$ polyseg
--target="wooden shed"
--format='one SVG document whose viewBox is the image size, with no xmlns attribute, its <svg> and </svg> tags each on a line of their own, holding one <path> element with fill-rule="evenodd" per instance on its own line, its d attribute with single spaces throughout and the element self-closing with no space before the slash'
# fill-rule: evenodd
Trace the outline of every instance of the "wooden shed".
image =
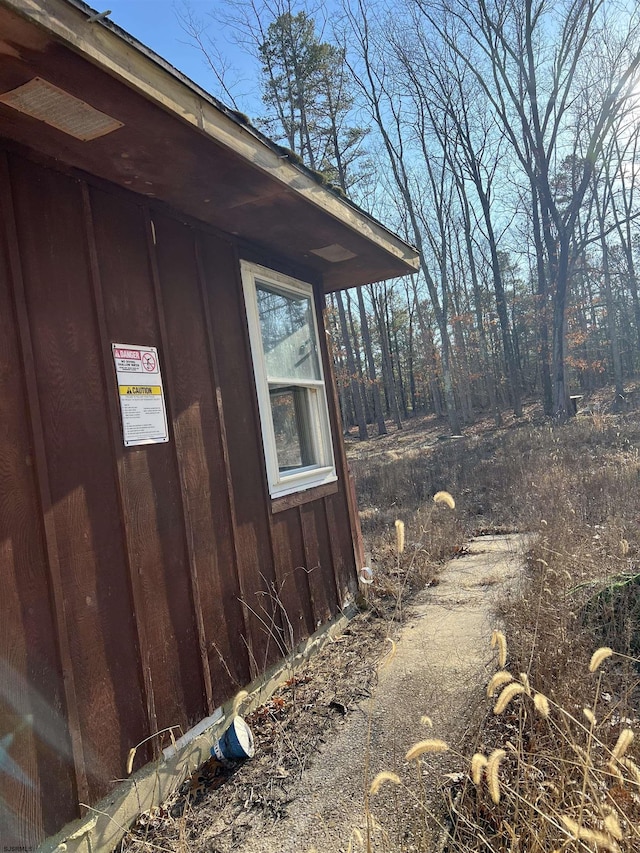
<svg viewBox="0 0 640 853">
<path fill-rule="evenodd" d="M 186 733 L 289 650 L 339 614 L 357 589 L 358 520 L 344 454 L 323 312 L 325 292 L 416 271 L 417 253 L 380 224 L 327 188 L 246 122 L 79 0 L 0 0 L 0 842 L 6 850 L 35 846 L 104 797 L 125 774 L 129 749 L 148 738 L 135 757 L 137 769 L 168 743 L 167 727 Z"/>
</svg>

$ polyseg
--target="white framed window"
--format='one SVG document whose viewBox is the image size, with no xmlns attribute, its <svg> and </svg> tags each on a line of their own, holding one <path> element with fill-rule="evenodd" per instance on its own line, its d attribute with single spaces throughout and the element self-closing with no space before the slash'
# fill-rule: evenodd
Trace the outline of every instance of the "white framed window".
<svg viewBox="0 0 640 853">
<path fill-rule="evenodd" d="M 259 408 L 268 481 L 271 497 L 277 497 L 337 480 L 336 474 L 312 286 L 252 263 L 242 261 L 241 269 Z"/>
</svg>

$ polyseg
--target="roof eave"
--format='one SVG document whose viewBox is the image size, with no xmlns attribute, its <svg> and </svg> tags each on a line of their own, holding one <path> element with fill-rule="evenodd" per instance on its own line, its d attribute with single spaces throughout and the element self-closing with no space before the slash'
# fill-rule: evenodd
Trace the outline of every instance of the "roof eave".
<svg viewBox="0 0 640 853">
<path fill-rule="evenodd" d="M 314 173 L 289 159 L 282 149 L 221 103 L 111 21 L 103 18 L 90 23 L 94 10 L 80 0 L 0 0 L 0 4 L 31 21 L 61 42 L 166 111 L 235 154 L 251 166 L 277 181 L 300 199 L 364 238 L 386 257 L 387 263 L 381 265 L 377 280 L 416 272 L 419 266 L 417 252 L 378 221 L 319 182 Z M 344 266 L 345 275 L 341 275 L 340 264 L 330 266 L 324 276 L 327 291 L 367 282 L 350 280 L 351 272 Z"/>
</svg>

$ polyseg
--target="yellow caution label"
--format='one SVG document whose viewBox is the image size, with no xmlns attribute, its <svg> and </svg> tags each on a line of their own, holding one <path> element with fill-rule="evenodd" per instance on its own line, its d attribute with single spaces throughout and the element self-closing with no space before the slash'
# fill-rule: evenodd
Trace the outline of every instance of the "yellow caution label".
<svg viewBox="0 0 640 853">
<path fill-rule="evenodd" d="M 144 396 L 161 395 L 162 391 L 161 386 L 125 386 L 121 385 L 119 388 L 119 392 L 121 396 L 130 395 Z"/>
</svg>

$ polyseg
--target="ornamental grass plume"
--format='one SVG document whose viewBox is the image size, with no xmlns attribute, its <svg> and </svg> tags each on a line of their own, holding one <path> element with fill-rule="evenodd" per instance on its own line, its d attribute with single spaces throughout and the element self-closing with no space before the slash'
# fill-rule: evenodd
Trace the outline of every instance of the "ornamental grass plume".
<svg viewBox="0 0 640 853">
<path fill-rule="evenodd" d="M 502 713 L 513 698 L 517 695 L 525 692 L 525 688 L 521 684 L 515 683 L 511 683 L 504 688 L 501 693 L 496 704 L 493 709 L 493 714 L 498 715 Z"/>
<path fill-rule="evenodd" d="M 379 671 L 386 669 L 395 657 L 397 649 L 396 642 L 389 637 L 386 637 L 385 640 L 389 643 L 391 647 L 389 652 L 382 660 L 378 666 Z"/>
<path fill-rule="evenodd" d="M 491 639 L 491 647 L 498 647 L 499 663 L 500 668 L 505 668 L 507 657 L 507 645 L 506 638 L 503 632 L 498 630 L 494 630 Z"/>
<path fill-rule="evenodd" d="M 358 828 L 354 827 L 352 830 L 351 835 L 347 849 L 347 853 L 353 853 L 354 847 L 353 842 L 356 841 L 360 848 L 364 848 L 365 844 L 362 834 Z"/>
<path fill-rule="evenodd" d="M 138 747 L 134 747 L 129 750 L 126 767 L 126 771 L 127 775 L 131 774 L 136 753 Z"/>
<path fill-rule="evenodd" d="M 524 672 L 519 674 L 520 681 L 524 687 L 526 692 L 527 696 L 531 697 L 532 693 L 529 680 L 527 673 Z"/>
<path fill-rule="evenodd" d="M 616 778 L 618 784 L 623 787 L 625 782 L 624 777 L 620 769 L 616 760 L 613 759 L 607 763 L 606 766 L 608 773 Z"/>
<path fill-rule="evenodd" d="M 627 757 L 621 757 L 620 762 L 625 768 L 629 773 L 633 780 L 636 785 L 640 787 L 640 767 L 631 759 Z"/>
<path fill-rule="evenodd" d="M 632 730 L 626 727 L 620 734 L 612 752 L 613 758 L 618 759 L 622 758 L 631 744 L 634 738 L 634 734 Z"/>
<path fill-rule="evenodd" d="M 609 835 L 619 841 L 623 839 L 623 833 L 617 815 L 614 811 L 610 810 L 604 820 L 604 826 Z"/>
<path fill-rule="evenodd" d="M 500 800 L 500 788 L 498 774 L 500 763 L 506 756 L 505 750 L 501 749 L 497 749 L 492 752 L 487 761 L 486 771 L 487 785 L 492 801 L 497 805 Z"/>
<path fill-rule="evenodd" d="M 435 753 L 440 753 L 448 751 L 449 747 L 447 743 L 438 739 L 427 739 L 416 743 L 410 748 L 406 754 L 405 758 L 407 761 L 411 761 L 419 757 L 423 754 L 428 752 Z"/>
<path fill-rule="evenodd" d="M 539 714 L 544 718 L 548 718 L 550 714 L 550 709 L 549 702 L 547 698 L 544 694 L 537 692 L 533 698 L 534 706 Z"/>
<path fill-rule="evenodd" d="M 434 495 L 433 500 L 435 504 L 446 506 L 451 509 L 455 509 L 455 501 L 453 497 L 449 492 L 445 491 L 439 491 Z"/>
<path fill-rule="evenodd" d="M 376 794 L 384 782 L 388 781 L 398 785 L 402 784 L 398 775 L 389 771 L 381 771 L 376 776 L 371 784 L 369 793 L 372 795 Z"/>
<path fill-rule="evenodd" d="M 405 527 L 404 522 L 400 520 L 395 520 L 396 536 L 396 543 L 397 553 L 402 554 L 404 550 L 405 544 Z"/>
<path fill-rule="evenodd" d="M 589 672 L 593 673 L 598 669 L 604 660 L 613 655 L 613 650 L 608 647 L 601 647 L 593 653 L 589 666 Z"/>
<path fill-rule="evenodd" d="M 478 786 L 481 782 L 484 769 L 487 767 L 487 757 L 481 753 L 475 753 L 472 758 L 471 763 L 471 774 L 474 785 Z"/>
<path fill-rule="evenodd" d="M 568 816 L 562 815 L 560 819 L 568 832 L 574 839 L 588 843 L 595 844 L 598 849 L 608 850 L 612 853 L 618 853 L 619 848 L 615 840 L 610 835 L 600 832 L 595 831 L 583 826 Z"/>
<path fill-rule="evenodd" d="M 246 690 L 240 690 L 234 698 L 231 715 L 233 718 L 237 715 L 239 710 L 249 695 Z"/>
<path fill-rule="evenodd" d="M 510 673 L 505 670 L 500 670 L 493 675 L 486 688 L 486 693 L 488 698 L 492 698 L 500 687 L 513 680 L 513 678 Z"/>
</svg>

